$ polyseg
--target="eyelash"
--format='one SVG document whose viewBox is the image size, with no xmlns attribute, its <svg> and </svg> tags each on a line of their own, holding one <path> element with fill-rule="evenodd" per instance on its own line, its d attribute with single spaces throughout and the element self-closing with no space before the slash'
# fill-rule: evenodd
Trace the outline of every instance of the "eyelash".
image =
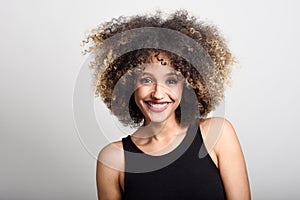
<svg viewBox="0 0 300 200">
<path fill-rule="evenodd" d="M 173 79 L 168 79 L 167 82 L 169 84 L 177 84 L 179 82 L 177 80 Z"/>
<path fill-rule="evenodd" d="M 139 80 L 140 84 L 149 84 L 155 82 L 150 78 L 143 78 Z M 167 82 L 165 83 L 172 85 L 176 84 L 179 82 L 175 79 L 169 79 L 165 81 Z"/>
<path fill-rule="evenodd" d="M 142 84 L 149 84 L 151 82 L 152 84 L 153 81 L 149 78 L 142 78 L 142 80 L 141 78 L 139 82 Z"/>
</svg>

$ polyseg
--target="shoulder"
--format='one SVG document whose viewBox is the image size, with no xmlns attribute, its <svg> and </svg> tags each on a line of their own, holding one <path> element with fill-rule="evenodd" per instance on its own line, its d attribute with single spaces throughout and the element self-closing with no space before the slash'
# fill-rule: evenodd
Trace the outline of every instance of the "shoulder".
<svg viewBox="0 0 300 200">
<path fill-rule="evenodd" d="M 199 125 L 205 128 L 209 128 L 209 126 L 218 125 L 224 128 L 229 129 L 227 128 L 231 128 L 233 127 L 231 123 L 228 119 L 221 117 L 212 117 L 208 118 L 205 118 L 201 119 L 199 124 L 201 124 Z"/>
<path fill-rule="evenodd" d="M 202 131 L 203 137 L 207 137 L 215 140 L 210 142 L 213 143 L 214 147 L 214 151 L 218 154 L 224 150 L 224 148 L 227 148 L 233 145 L 235 146 L 239 146 L 239 144 L 236 133 L 232 124 L 228 119 L 221 117 L 213 117 L 209 118 L 201 119 L 199 125 Z"/>
<path fill-rule="evenodd" d="M 121 141 L 117 141 L 109 143 L 109 144 L 102 148 L 102 149 L 99 153 L 98 157 L 98 161 L 102 163 L 101 164 L 106 166 L 107 167 L 118 170 L 118 171 L 122 171 L 122 170 L 124 166 L 124 154 L 122 141 L 120 140 Z"/>
<path fill-rule="evenodd" d="M 118 142 L 113 142 L 105 146 L 100 152 L 98 156 L 98 159 L 96 171 L 96 181 L 97 185 L 98 199 L 121 199 L 121 193 L 122 189 L 120 187 L 120 177 L 121 171 L 124 171 L 124 163 L 122 145 L 122 141 L 116 141 Z"/>
<path fill-rule="evenodd" d="M 233 126 L 230 121 L 224 118 L 218 117 L 215 117 L 206 119 L 200 121 L 200 126 L 204 127 L 204 129 L 209 130 L 206 134 L 208 138 L 211 135 L 216 135 L 218 136 L 214 143 L 213 148 L 216 154 L 219 168 L 223 183 L 224 183 L 227 199 L 251 199 L 249 181 L 244 157 L 241 146 L 239 142 L 238 138 Z"/>
<path fill-rule="evenodd" d="M 199 125 L 203 130 L 213 129 L 214 131 L 218 131 L 223 134 L 224 132 L 228 134 L 235 134 L 234 129 L 232 124 L 228 119 L 221 117 L 211 117 L 209 118 L 201 119 Z M 205 136 L 207 133 L 206 131 L 206 133 Z"/>
</svg>

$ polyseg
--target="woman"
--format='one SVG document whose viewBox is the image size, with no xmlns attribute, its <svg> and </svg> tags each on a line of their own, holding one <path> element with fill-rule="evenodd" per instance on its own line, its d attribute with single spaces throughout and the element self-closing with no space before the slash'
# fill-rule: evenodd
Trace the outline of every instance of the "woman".
<svg viewBox="0 0 300 200">
<path fill-rule="evenodd" d="M 123 124 L 138 127 L 135 132 L 119 141 L 109 144 L 100 151 L 97 166 L 97 186 L 99 199 L 208 199 L 250 199 L 250 190 L 246 167 L 242 151 L 234 129 L 228 120 L 218 117 L 207 118 L 208 114 L 217 106 L 224 96 L 224 87 L 229 81 L 230 68 L 234 60 L 222 38 L 214 27 L 200 22 L 195 17 L 189 17 L 187 11 L 178 11 L 164 19 L 160 13 L 153 16 L 138 16 L 115 19 L 94 29 L 85 42 L 94 41 L 87 52 L 95 54 L 95 61 L 90 64 L 95 70 L 96 94 L 101 96 L 103 100 L 112 112 Z M 156 28 L 152 33 L 149 27 Z M 193 42 L 199 46 L 193 46 Z"/>
</svg>

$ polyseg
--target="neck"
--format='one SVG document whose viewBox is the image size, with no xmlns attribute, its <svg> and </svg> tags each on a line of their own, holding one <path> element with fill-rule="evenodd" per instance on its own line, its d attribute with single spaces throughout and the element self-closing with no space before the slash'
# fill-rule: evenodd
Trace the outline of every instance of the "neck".
<svg viewBox="0 0 300 200">
<path fill-rule="evenodd" d="M 145 125 L 142 128 L 141 126 L 142 137 L 151 137 L 156 140 L 161 140 L 166 138 L 171 137 L 180 133 L 181 126 L 179 122 L 174 118 L 175 119 L 169 119 L 163 122 L 158 122 L 160 123 L 154 122 L 150 122 Z"/>
</svg>

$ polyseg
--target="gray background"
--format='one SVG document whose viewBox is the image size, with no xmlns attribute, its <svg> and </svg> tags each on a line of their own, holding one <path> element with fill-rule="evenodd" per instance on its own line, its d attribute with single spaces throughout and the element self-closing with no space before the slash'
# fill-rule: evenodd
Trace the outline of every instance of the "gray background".
<svg viewBox="0 0 300 200">
<path fill-rule="evenodd" d="M 298 124 L 300 107 L 298 103 L 299 93 L 299 38 L 300 30 L 298 20 L 300 16 L 298 3 L 292 0 L 242 1 L 235 0 L 219 1 L 212 0 L 202 1 L 179 1 L 163 0 L 139 1 L 135 0 L 119 1 L 114 0 L 104 1 L 89 0 L 81 1 L 68 0 L 60 1 L 16 0 L 2 1 L 0 10 L 1 44 L 0 90 L 1 94 L 0 102 L 0 199 L 96 199 L 95 172 L 95 163 L 94 152 L 113 139 L 120 139 L 120 134 L 105 140 L 91 142 L 84 141 L 89 135 L 89 128 L 86 132 L 78 131 L 73 116 L 73 92 L 77 77 L 86 59 L 80 52 L 83 48 L 79 45 L 88 30 L 113 17 L 149 12 L 159 8 L 166 11 L 172 11 L 179 8 L 187 8 L 190 13 L 218 26 L 227 40 L 230 48 L 240 63 L 233 72 L 233 84 L 226 92 L 225 116 L 234 126 L 239 138 L 246 158 L 253 199 L 300 199 L 299 187 L 300 183 L 298 171 L 300 167 L 298 146 L 299 136 Z M 104 131 L 107 137 L 119 129 L 107 113 L 100 112 L 101 103 L 95 102 L 95 112 L 101 127 L 101 122 L 110 123 L 112 128 Z"/>
</svg>

